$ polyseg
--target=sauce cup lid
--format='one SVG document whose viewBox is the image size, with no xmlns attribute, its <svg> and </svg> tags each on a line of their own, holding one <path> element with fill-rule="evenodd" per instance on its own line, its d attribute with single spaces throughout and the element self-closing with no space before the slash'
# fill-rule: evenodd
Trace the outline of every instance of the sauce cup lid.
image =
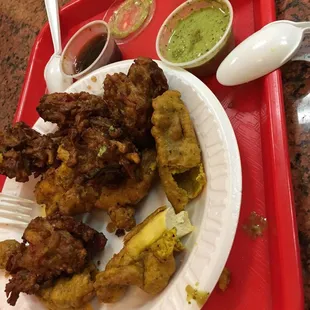
<svg viewBox="0 0 310 310">
<path fill-rule="evenodd" d="M 188 0 L 176 8 L 166 19 L 162 25 L 158 33 L 156 40 L 156 50 L 157 54 L 162 61 L 168 65 L 177 67 L 188 68 L 193 68 L 201 65 L 212 59 L 217 53 L 221 48 L 227 39 L 230 34 L 232 29 L 233 15 L 233 9 L 230 1 L 226 0 L 222 0 L 216 1 L 212 0 L 208 1 L 198 0 Z M 222 37 L 210 50 L 199 57 L 187 62 L 178 62 L 180 63 L 170 61 L 163 55 L 162 50 L 162 45 L 163 35 L 165 34 L 169 24 L 176 16 L 187 8 L 189 8 L 194 5 L 200 2 L 202 3 L 215 2 L 224 4 L 228 7 L 230 16 L 228 24 L 226 29 Z"/>
<path fill-rule="evenodd" d="M 112 55 L 114 48 L 114 41 L 111 35 L 109 27 L 107 23 L 101 20 L 97 20 L 89 23 L 85 25 L 81 28 L 74 34 L 66 45 L 61 56 L 60 69 L 63 75 L 71 78 L 78 79 L 86 75 L 101 66 L 107 64 Z M 75 69 L 75 65 L 76 59 L 79 53 L 84 46 L 92 39 L 101 34 L 107 34 L 106 42 L 102 50 L 98 56 L 93 62 L 93 63 L 81 72 L 76 73 Z"/>
</svg>

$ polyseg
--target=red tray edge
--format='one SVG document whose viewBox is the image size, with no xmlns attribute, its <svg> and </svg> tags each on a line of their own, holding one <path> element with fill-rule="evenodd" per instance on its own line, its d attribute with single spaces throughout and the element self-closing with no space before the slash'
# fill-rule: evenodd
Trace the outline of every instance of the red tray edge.
<svg viewBox="0 0 310 310">
<path fill-rule="evenodd" d="M 269 166 L 271 169 L 271 176 L 264 175 L 265 180 L 269 177 L 270 190 L 272 190 L 274 197 L 274 213 L 270 215 L 277 218 L 276 228 L 278 237 L 277 252 L 278 262 L 273 262 L 278 270 L 274 275 L 273 283 L 275 287 L 281 283 L 281 292 L 275 296 L 281 296 L 281 300 L 277 300 L 274 305 L 275 309 L 300 310 L 304 310 L 304 297 L 299 243 L 298 238 L 298 232 L 293 193 L 288 146 L 286 121 L 281 73 L 280 69 L 263 78 L 267 108 L 268 121 L 264 124 L 263 132 L 269 132 Z M 262 22 L 263 26 L 271 21 L 276 19 L 275 1 L 261 1 Z M 264 153 L 267 146 L 264 147 L 264 141 L 262 141 L 263 149 Z M 279 291 L 276 287 L 272 291 Z M 281 214 L 281 221 L 278 219 Z"/>
<path fill-rule="evenodd" d="M 277 271 L 272 275 L 274 283 L 281 284 L 281 289 L 273 289 L 280 292 L 281 300 L 277 299 L 275 302 L 276 309 L 287 310 L 300 310 L 304 309 L 303 302 L 303 286 L 302 281 L 296 218 L 295 212 L 290 167 L 289 161 L 287 135 L 282 87 L 281 72 L 277 70 L 263 79 L 268 111 L 267 110 L 268 120 L 264 125 L 263 132 L 268 133 L 268 151 L 262 140 L 264 152 L 268 153 L 270 159 L 269 163 L 265 163 L 271 168 L 271 179 L 267 182 L 273 184 L 272 190 L 274 197 L 273 203 L 277 211 L 273 215 L 282 214 L 281 220 L 277 226 L 280 238 L 278 240 L 276 257 L 284 259 L 277 261 Z M 49 25 L 45 24 L 36 39 L 29 58 L 24 82 L 14 118 L 14 122 L 20 121 L 24 107 L 24 97 L 27 92 L 36 54 L 37 46 L 40 41 L 45 29 Z M 275 2 L 262 1 L 260 10 L 265 13 L 261 17 L 262 25 L 266 24 L 275 19 Z M 74 0 L 62 8 L 61 12 L 68 9 L 80 0 Z M 289 280 L 285 278 L 287 271 L 292 269 L 298 271 L 290 273 Z M 265 179 L 270 178 L 270 175 L 265 177 Z M 287 207 L 283 211 L 283 206 Z M 278 276 L 282 278 L 280 282 Z"/>
</svg>

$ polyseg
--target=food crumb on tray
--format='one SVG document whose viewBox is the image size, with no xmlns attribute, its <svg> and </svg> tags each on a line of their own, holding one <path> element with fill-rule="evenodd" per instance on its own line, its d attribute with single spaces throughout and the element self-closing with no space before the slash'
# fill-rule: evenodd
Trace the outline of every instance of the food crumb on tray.
<svg viewBox="0 0 310 310">
<path fill-rule="evenodd" d="M 243 226 L 244 231 L 251 237 L 254 239 L 256 239 L 258 237 L 262 237 L 265 230 L 266 230 L 267 226 L 267 219 L 261 215 L 260 215 L 254 211 L 252 211 L 250 215 L 246 220 Z"/>
<path fill-rule="evenodd" d="M 225 267 L 222 272 L 218 282 L 218 285 L 221 291 L 225 292 L 227 289 L 230 283 L 231 279 L 231 274 L 230 270 L 226 267 Z"/>
</svg>

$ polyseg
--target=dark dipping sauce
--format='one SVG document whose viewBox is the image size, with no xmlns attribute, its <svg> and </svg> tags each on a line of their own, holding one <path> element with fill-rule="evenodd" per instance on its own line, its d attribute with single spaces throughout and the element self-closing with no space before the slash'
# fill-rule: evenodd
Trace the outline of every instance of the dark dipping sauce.
<svg viewBox="0 0 310 310">
<path fill-rule="evenodd" d="M 85 70 L 86 69 L 95 61 L 102 51 L 107 41 L 107 34 L 101 34 L 97 36 L 96 36 L 89 41 L 83 47 L 79 53 L 76 57 L 74 64 L 75 68 L 75 73 L 77 74 Z"/>
</svg>

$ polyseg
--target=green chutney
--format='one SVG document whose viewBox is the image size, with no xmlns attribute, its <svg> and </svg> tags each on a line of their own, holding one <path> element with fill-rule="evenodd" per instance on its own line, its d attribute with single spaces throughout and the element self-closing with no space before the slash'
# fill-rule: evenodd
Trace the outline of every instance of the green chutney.
<svg viewBox="0 0 310 310">
<path fill-rule="evenodd" d="M 224 4 L 219 5 L 215 5 L 197 10 L 178 22 L 171 36 L 167 45 L 167 52 L 166 56 L 169 61 L 176 63 L 187 62 L 195 59 L 206 53 L 213 48 L 216 44 L 223 36 L 229 23 L 230 17 L 229 8 Z"/>
</svg>

